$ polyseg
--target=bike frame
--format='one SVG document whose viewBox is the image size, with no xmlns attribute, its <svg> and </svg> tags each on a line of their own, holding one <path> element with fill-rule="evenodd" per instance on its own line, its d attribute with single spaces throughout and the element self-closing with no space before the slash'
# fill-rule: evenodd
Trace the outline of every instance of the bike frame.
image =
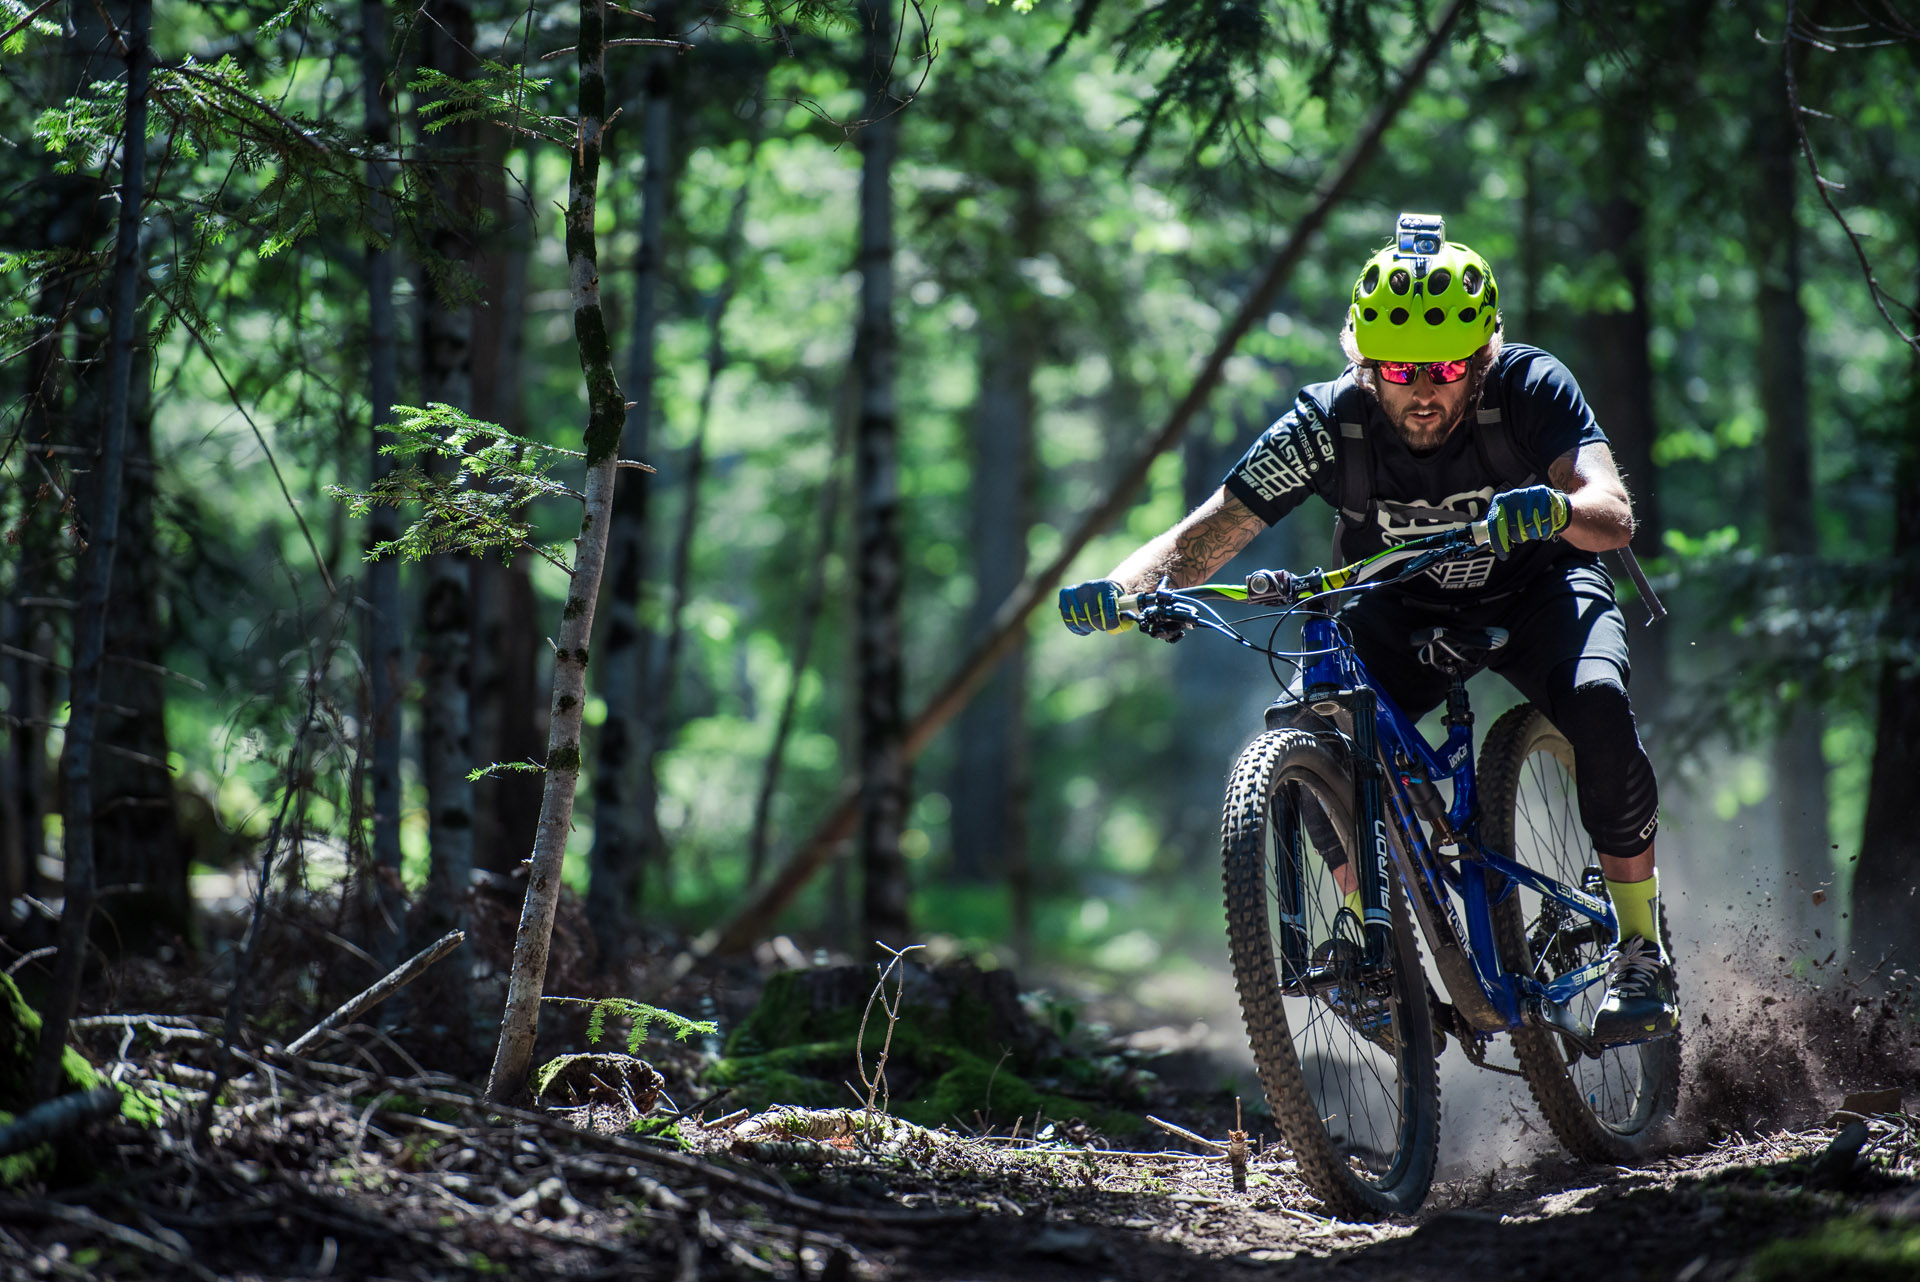
<svg viewBox="0 0 1920 1282">
<path fill-rule="evenodd" d="M 1353 714 L 1356 792 L 1354 848 L 1359 868 L 1370 964 L 1379 964 L 1387 954 L 1380 947 L 1391 928 L 1382 858 L 1390 850 L 1457 1009 L 1483 1035 L 1521 1028 L 1529 999 L 1543 999 L 1560 1007 L 1604 975 L 1604 958 L 1544 981 L 1505 970 L 1495 949 L 1492 907 L 1521 883 L 1612 932 L 1617 926 L 1610 902 L 1522 865 L 1481 842 L 1471 717 L 1450 722 L 1446 739 L 1436 751 L 1394 701 L 1379 689 L 1332 617 L 1318 614 L 1305 621 L 1302 650 L 1313 657 L 1302 675 L 1303 703 L 1317 712 L 1329 703 Z M 1443 859 L 1427 838 L 1407 786 L 1413 778 L 1453 784 L 1446 820 L 1461 838 L 1458 859 Z M 1464 930 L 1453 900 L 1457 895 L 1465 912 Z M 1459 991 L 1469 977 L 1477 988 L 1477 994 Z"/>
</svg>

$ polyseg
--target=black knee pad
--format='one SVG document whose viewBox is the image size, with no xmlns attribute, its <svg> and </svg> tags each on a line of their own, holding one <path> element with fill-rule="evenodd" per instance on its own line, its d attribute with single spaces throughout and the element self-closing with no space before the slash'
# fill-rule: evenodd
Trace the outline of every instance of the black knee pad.
<svg viewBox="0 0 1920 1282">
<path fill-rule="evenodd" d="M 1604 675 L 1593 670 L 1594 665 L 1582 662 L 1576 671 L 1564 673 L 1578 683 L 1557 701 L 1551 718 L 1574 748 L 1580 817 L 1599 853 L 1628 858 L 1644 851 L 1657 831 L 1658 791 L 1653 769 L 1637 734 L 1629 698 L 1623 682 L 1609 664 Z"/>
</svg>

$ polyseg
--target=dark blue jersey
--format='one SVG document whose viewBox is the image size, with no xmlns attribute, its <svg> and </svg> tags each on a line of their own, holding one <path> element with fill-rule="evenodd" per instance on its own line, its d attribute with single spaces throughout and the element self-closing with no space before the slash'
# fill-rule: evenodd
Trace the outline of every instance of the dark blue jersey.
<svg viewBox="0 0 1920 1282">
<path fill-rule="evenodd" d="M 1401 542 L 1484 517 L 1493 494 L 1534 479 L 1545 483 L 1551 462 L 1606 438 L 1571 373 L 1551 354 L 1525 344 L 1504 345 L 1487 377 L 1478 406 L 1431 455 L 1415 455 L 1400 438 L 1376 398 L 1356 384 L 1351 368 L 1335 381 L 1305 387 L 1292 408 L 1261 435 L 1222 482 L 1229 493 L 1271 526 L 1315 493 L 1337 508 L 1342 503 L 1339 452 L 1348 446 L 1342 430 L 1364 432 L 1371 468 L 1371 501 L 1363 525 L 1342 531 L 1341 558 L 1351 563 Z M 1442 566 L 1399 589 L 1417 597 L 1455 601 L 1510 592 L 1558 557 L 1593 558 L 1557 541 L 1519 547 L 1502 563 L 1490 552 Z M 1486 446 L 1481 416 L 1496 411 L 1523 475 L 1503 475 Z"/>
</svg>

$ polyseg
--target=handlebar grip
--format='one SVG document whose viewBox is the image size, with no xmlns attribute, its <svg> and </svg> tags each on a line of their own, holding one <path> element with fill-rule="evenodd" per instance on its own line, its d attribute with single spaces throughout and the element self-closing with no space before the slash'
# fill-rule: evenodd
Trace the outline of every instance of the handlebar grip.
<svg viewBox="0 0 1920 1282">
<path fill-rule="evenodd" d="M 1475 545 L 1480 546 L 1487 545 L 1490 541 L 1490 526 L 1488 521 L 1484 519 L 1469 523 L 1467 528 Z"/>
</svg>

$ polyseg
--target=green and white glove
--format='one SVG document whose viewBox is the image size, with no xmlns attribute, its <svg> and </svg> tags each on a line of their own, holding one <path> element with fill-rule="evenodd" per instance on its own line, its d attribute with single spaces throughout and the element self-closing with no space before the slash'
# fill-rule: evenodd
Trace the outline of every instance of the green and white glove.
<svg viewBox="0 0 1920 1282">
<path fill-rule="evenodd" d="M 1119 585 L 1112 580 L 1100 579 L 1081 583 L 1060 589 L 1058 600 L 1061 617 L 1069 630 L 1079 635 L 1087 635 L 1097 631 L 1118 631 L 1122 624 L 1118 607 Z"/>
<path fill-rule="evenodd" d="M 1547 485 L 1536 485 L 1497 493 L 1490 502 L 1487 518 L 1491 547 L 1502 561 L 1520 544 L 1553 538 L 1565 529 L 1570 519 L 1570 503 L 1566 494 Z"/>
</svg>

